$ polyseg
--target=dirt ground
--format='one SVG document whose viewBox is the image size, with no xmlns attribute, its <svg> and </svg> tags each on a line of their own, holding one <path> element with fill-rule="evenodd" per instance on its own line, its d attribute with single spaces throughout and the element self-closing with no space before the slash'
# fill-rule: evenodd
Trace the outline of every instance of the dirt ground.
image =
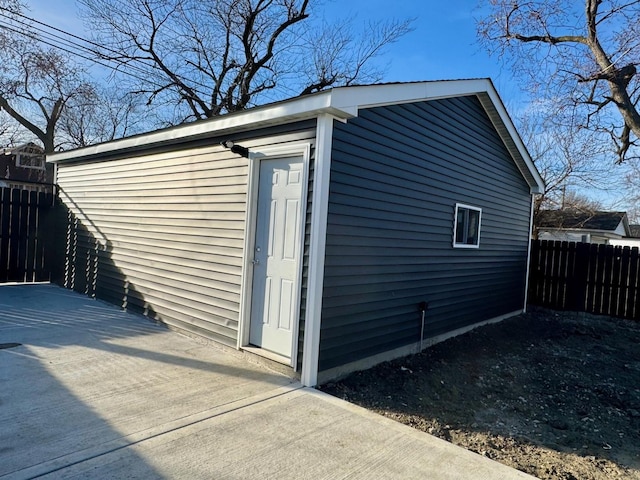
<svg viewBox="0 0 640 480">
<path fill-rule="evenodd" d="M 479 328 L 464 335 L 439 344 L 420 354 L 383 364 L 321 387 L 324 391 L 543 479 L 578 479 L 583 480 L 640 479 L 640 323 L 592 315 L 537 310 L 499 323 Z"/>
</svg>

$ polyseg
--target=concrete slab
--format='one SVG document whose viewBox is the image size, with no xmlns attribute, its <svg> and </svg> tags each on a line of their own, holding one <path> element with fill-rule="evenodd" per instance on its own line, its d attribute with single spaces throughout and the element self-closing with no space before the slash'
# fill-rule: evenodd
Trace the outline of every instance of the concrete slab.
<svg viewBox="0 0 640 480">
<path fill-rule="evenodd" d="M 237 479 L 252 478 L 303 479 L 336 478 L 525 479 L 527 475 L 312 389 L 214 347 L 176 333 L 111 306 L 51 285 L 0 286 L 0 344 L 20 343 L 17 347 L 0 349 L 0 478 L 20 479 L 35 478 L 220 478 Z"/>
</svg>

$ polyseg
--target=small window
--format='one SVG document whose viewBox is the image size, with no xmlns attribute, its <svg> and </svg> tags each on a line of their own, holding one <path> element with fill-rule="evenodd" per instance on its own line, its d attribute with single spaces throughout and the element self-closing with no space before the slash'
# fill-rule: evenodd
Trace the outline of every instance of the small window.
<svg viewBox="0 0 640 480">
<path fill-rule="evenodd" d="M 457 248 L 478 248 L 480 240 L 481 209 L 476 207 L 460 204 L 456 204 L 455 214 L 454 235 L 454 239 L 453 246 Z"/>
<path fill-rule="evenodd" d="M 45 159 L 44 155 L 35 153 L 21 152 L 16 154 L 16 166 L 25 168 L 29 168 L 41 170 L 45 170 Z"/>
</svg>

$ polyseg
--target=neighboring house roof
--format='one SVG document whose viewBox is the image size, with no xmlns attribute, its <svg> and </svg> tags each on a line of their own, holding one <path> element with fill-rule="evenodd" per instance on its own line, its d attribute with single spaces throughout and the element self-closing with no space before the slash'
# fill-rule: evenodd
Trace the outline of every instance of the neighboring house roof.
<svg viewBox="0 0 640 480">
<path fill-rule="evenodd" d="M 542 210 L 538 215 L 535 222 L 538 229 L 554 229 L 609 232 L 614 232 L 619 229 L 622 223 L 624 232 L 623 236 L 629 236 L 629 227 L 626 212 L 618 212 L 596 211 L 590 212 L 586 211 L 568 210 Z"/>
<path fill-rule="evenodd" d="M 44 149 L 40 146 L 36 144 L 31 142 L 26 143 L 11 147 L 7 147 L 0 149 L 0 155 L 14 155 L 20 153 L 26 153 L 31 154 L 40 155 L 44 154 Z"/>
<path fill-rule="evenodd" d="M 4 180 L 1 186 L 8 186 L 14 188 L 19 188 L 30 185 L 52 185 L 54 181 L 54 170 L 53 165 L 45 163 L 44 149 L 40 146 L 30 142 L 11 147 L 0 148 L 0 179 Z"/>
<path fill-rule="evenodd" d="M 541 193 L 544 188 L 544 183 L 522 141 L 490 79 L 470 79 L 466 80 L 455 80 L 381 84 L 360 86 L 338 87 L 324 91 L 221 116 L 88 147 L 49 155 L 47 160 L 54 162 L 89 160 L 93 157 L 113 155 L 180 143 L 215 136 L 227 135 L 242 131 L 315 118 L 321 115 L 329 115 L 338 120 L 344 121 L 357 116 L 359 110 L 372 107 L 473 95 L 478 98 L 520 171 L 533 193 Z"/>
<path fill-rule="evenodd" d="M 633 225 L 629 225 L 630 234 L 627 236 L 634 238 L 640 238 L 640 224 L 631 224 Z"/>
</svg>

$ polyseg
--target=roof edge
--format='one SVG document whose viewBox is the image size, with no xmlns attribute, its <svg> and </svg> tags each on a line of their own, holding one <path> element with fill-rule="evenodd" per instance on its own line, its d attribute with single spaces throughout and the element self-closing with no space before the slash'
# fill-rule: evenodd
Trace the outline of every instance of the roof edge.
<svg viewBox="0 0 640 480">
<path fill-rule="evenodd" d="M 155 146 L 174 144 L 214 135 L 230 134 L 236 131 L 260 128 L 278 124 L 311 119 L 323 113 L 327 113 L 341 119 L 348 119 L 356 114 L 352 111 L 331 107 L 331 90 L 325 92 L 271 104 L 214 118 L 145 133 L 94 145 L 47 155 L 47 161 L 55 163 L 80 160 L 111 153 L 122 152 Z"/>
<path fill-rule="evenodd" d="M 479 99 L 493 124 L 513 158 L 521 173 L 529 185 L 532 194 L 540 194 L 544 192 L 545 184 L 516 128 L 492 82 L 489 79 L 489 87 L 484 94 L 479 95 Z"/>
<path fill-rule="evenodd" d="M 490 78 L 478 78 L 474 79 L 449 80 L 340 87 L 332 89 L 331 105 L 338 109 L 352 111 L 355 116 L 360 108 L 371 108 L 380 106 L 472 95 L 477 96 L 528 185 L 532 194 L 538 194 L 544 192 L 545 184 L 536 167 Z"/>
<path fill-rule="evenodd" d="M 347 120 L 358 115 L 360 109 L 389 105 L 472 95 L 477 96 L 528 185 L 532 194 L 544 191 L 544 183 L 531 158 L 491 80 L 487 78 L 445 80 L 337 87 L 328 90 L 210 119 L 151 132 L 78 149 L 49 154 L 46 161 L 54 163 L 84 160 L 103 155 L 138 150 L 149 147 L 175 144 L 215 135 L 219 136 L 236 132 L 315 118 L 322 114 L 329 114 L 340 120 Z"/>
</svg>

